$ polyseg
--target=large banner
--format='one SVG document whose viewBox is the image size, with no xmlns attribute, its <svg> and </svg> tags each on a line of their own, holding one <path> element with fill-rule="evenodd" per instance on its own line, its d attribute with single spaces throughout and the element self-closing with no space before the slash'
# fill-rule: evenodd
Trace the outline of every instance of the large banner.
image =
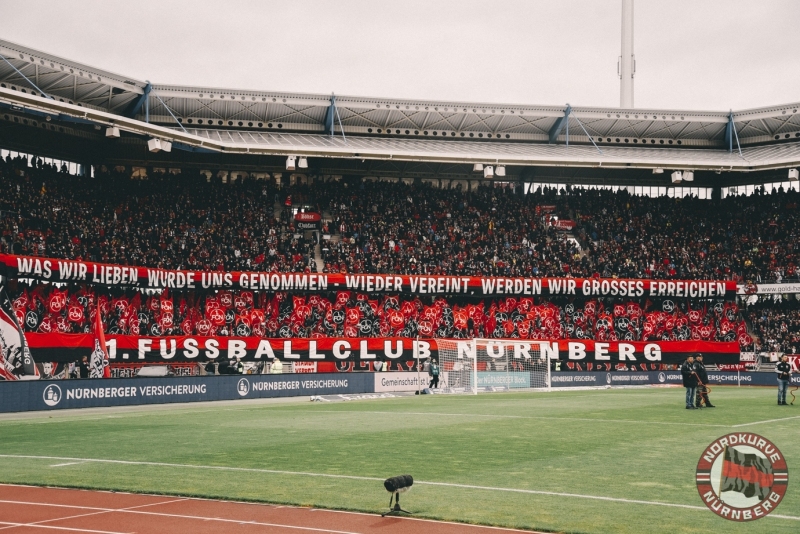
<svg viewBox="0 0 800 534">
<path fill-rule="evenodd" d="M 101 264 L 83 261 L 74 261 L 0 254 L 0 268 L 5 268 L 5 276 L 14 279 L 20 278 L 51 282 L 96 284 L 110 287 L 164 289 L 242 289 L 264 291 L 303 291 L 307 292 L 353 290 L 374 293 L 398 293 L 424 295 L 446 295 L 493 296 L 510 295 L 579 296 L 709 298 L 735 297 L 737 282 L 703 280 L 681 281 L 672 280 L 549 278 L 519 278 L 458 276 L 335 274 L 255 272 L 180 271 Z"/>
<path fill-rule="evenodd" d="M 371 373 L 354 373 L 349 375 L 335 374 L 297 375 L 298 374 L 191 377 L 128 378 L 101 380 L 81 380 L 13 382 L 0 387 L 0 413 L 6 412 L 171 403 L 316 395 L 339 395 L 371 393 L 373 389 L 373 379 Z"/>
<path fill-rule="evenodd" d="M 158 337 L 106 335 L 110 363 L 159 362 L 200 362 L 242 359 L 246 361 L 270 361 L 276 357 L 283 361 L 320 361 L 335 362 L 374 361 L 402 362 L 438 357 L 438 347 L 435 339 L 419 340 L 404 338 L 356 338 L 280 339 L 186 336 Z M 603 364 L 620 364 L 680 363 L 690 354 L 699 352 L 706 356 L 707 364 L 739 364 L 739 345 L 735 342 L 673 341 L 643 342 L 603 342 L 590 340 L 528 341 L 521 340 L 516 344 L 529 346 L 531 355 L 548 353 L 550 358 L 568 362 Z M 92 350 L 95 337 L 91 334 L 53 334 L 27 333 L 28 342 L 35 359 L 39 361 L 60 362 L 73 361 Z M 469 352 L 470 340 L 455 340 L 457 357 L 465 357 Z M 525 350 L 516 351 L 507 343 L 503 343 L 511 356 L 524 357 Z M 499 358 L 503 351 L 497 351 Z"/>
</svg>

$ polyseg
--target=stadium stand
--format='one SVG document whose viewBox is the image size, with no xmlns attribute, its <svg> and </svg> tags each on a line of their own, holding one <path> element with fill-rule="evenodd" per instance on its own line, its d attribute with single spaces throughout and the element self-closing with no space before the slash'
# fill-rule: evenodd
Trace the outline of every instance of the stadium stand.
<svg viewBox="0 0 800 534">
<path fill-rule="evenodd" d="M 800 197 L 795 190 L 713 199 L 632 196 L 626 191 L 539 189 L 525 196 L 506 188 L 484 187 L 468 192 L 397 183 L 351 181 L 348 188 L 337 182 L 294 187 L 280 193 L 269 181 L 243 180 L 227 184 L 194 175 L 155 175 L 144 181 L 109 173 L 90 178 L 67 176 L 53 168 L 8 157 L 0 169 L 0 186 L 11 193 L 2 200 L 2 252 L 165 268 L 299 272 L 315 267 L 313 242 L 295 228 L 287 210 L 274 212 L 274 198 L 306 199 L 331 217 L 330 230 L 336 237 L 322 249 L 325 272 L 525 276 L 580 276 L 673 279 L 783 280 L 797 278 L 797 241 L 800 225 L 795 208 Z M 552 216 L 576 222 L 572 238 L 552 224 Z M 542 206 L 552 207 L 552 215 L 541 211 Z"/>
<path fill-rule="evenodd" d="M 800 354 L 800 307 L 795 299 L 778 302 L 763 301 L 747 309 L 747 314 L 755 336 L 755 352 L 770 352 Z"/>
</svg>

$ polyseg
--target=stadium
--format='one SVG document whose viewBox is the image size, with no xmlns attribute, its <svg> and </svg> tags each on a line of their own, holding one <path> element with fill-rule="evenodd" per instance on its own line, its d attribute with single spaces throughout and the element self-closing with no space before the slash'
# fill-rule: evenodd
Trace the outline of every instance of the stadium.
<svg viewBox="0 0 800 534">
<path fill-rule="evenodd" d="M 11 532 L 460 532 L 795 532 L 800 524 L 800 490 L 792 472 L 800 458 L 795 397 L 800 381 L 800 102 L 724 112 L 633 107 L 632 1 L 623 0 L 621 107 L 546 106 L 231 89 L 152 83 L 0 38 L 0 530 Z M 701 467 L 723 435 L 718 464 Z"/>
</svg>

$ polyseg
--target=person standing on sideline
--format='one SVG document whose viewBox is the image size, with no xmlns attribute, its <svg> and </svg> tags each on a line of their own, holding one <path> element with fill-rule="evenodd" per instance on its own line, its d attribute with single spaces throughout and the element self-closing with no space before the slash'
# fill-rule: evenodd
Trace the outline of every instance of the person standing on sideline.
<svg viewBox="0 0 800 534">
<path fill-rule="evenodd" d="M 283 366 L 279 359 L 275 357 L 270 367 L 270 374 L 282 374 L 283 370 Z"/>
<path fill-rule="evenodd" d="M 78 361 L 78 378 L 84 379 L 90 377 L 90 371 L 88 357 L 84 355 L 79 363 Z M 784 395 L 785 398 L 785 392 Z"/>
<path fill-rule="evenodd" d="M 708 389 L 706 386 L 709 380 L 707 372 L 703 362 L 703 356 L 699 353 L 695 355 L 694 371 L 698 382 L 696 396 L 695 406 L 698 408 L 702 407 L 703 402 L 707 408 L 712 408 L 716 407 L 710 402 L 708 395 Z"/>
<path fill-rule="evenodd" d="M 694 371 L 694 360 L 693 356 L 689 356 L 681 367 L 681 372 L 683 380 L 683 385 L 686 389 L 686 409 L 696 409 L 693 403 L 697 387 L 697 376 Z"/>
<path fill-rule="evenodd" d="M 430 388 L 438 388 L 440 367 L 439 367 L 436 359 L 433 359 L 430 364 L 428 371 L 431 378 L 431 381 L 429 385 Z"/>
<path fill-rule="evenodd" d="M 775 370 L 778 375 L 778 405 L 787 405 L 786 400 L 786 395 L 791 378 L 792 372 L 791 366 L 788 362 L 788 356 L 783 355 L 780 362 L 776 365 Z"/>
</svg>

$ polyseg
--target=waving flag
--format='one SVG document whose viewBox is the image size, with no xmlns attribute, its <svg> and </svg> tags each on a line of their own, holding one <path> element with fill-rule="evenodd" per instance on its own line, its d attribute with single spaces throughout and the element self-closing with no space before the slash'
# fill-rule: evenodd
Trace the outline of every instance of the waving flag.
<svg viewBox="0 0 800 534">
<path fill-rule="evenodd" d="M 39 379 L 39 374 L 30 352 L 23 332 L 18 323 L 12 304 L 5 291 L 4 287 L 0 284 L 0 380 Z"/>
<path fill-rule="evenodd" d="M 95 313 L 94 342 L 94 348 L 91 354 L 89 364 L 89 372 L 90 378 L 110 378 L 110 371 L 101 315 L 100 313 Z"/>
</svg>

